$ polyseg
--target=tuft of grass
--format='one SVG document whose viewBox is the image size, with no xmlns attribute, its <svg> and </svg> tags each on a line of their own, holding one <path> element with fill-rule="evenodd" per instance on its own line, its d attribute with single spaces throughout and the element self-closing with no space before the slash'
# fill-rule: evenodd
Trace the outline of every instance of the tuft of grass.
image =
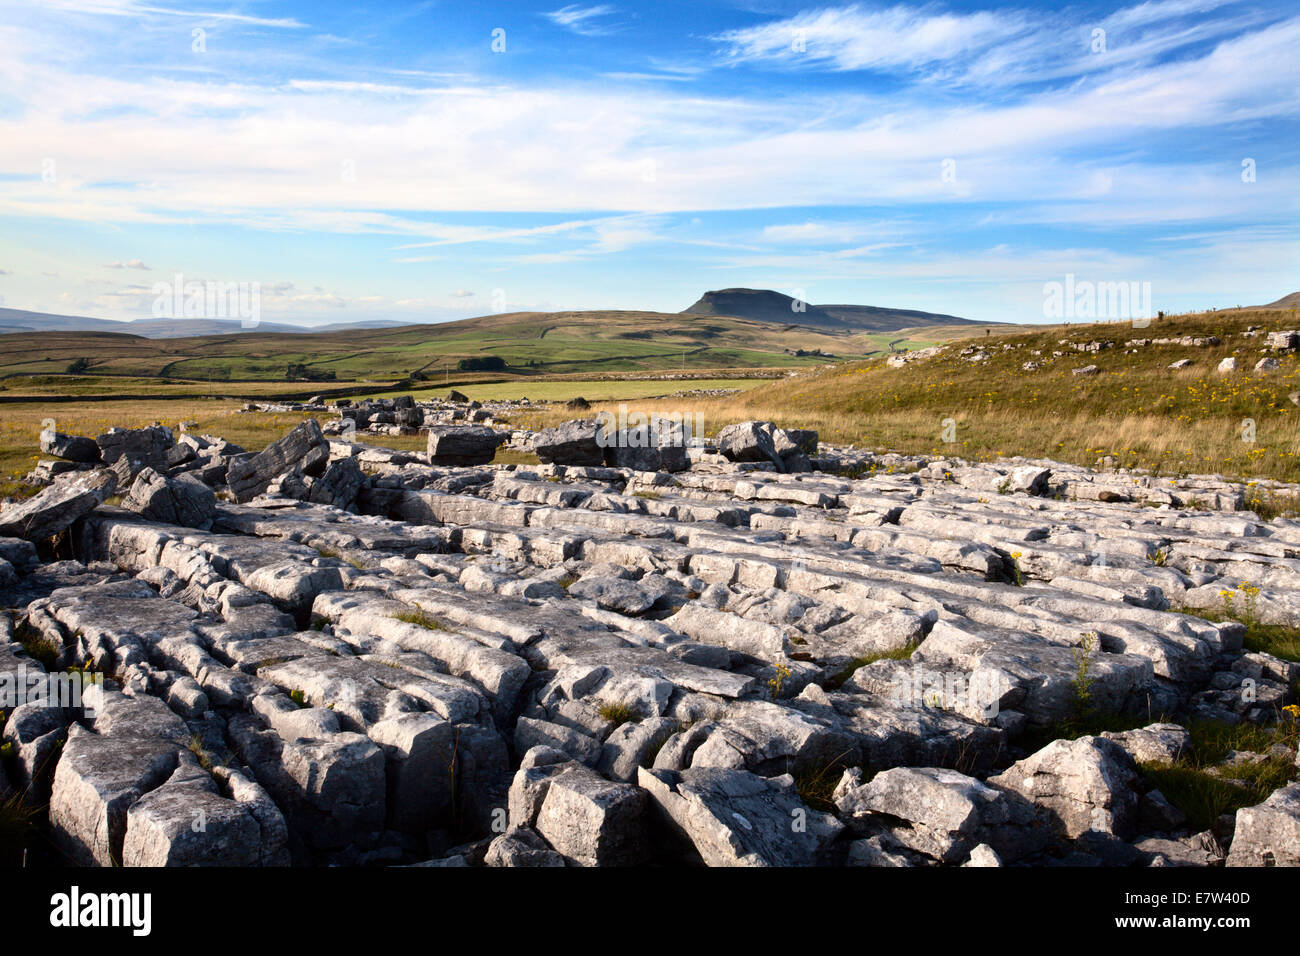
<svg viewBox="0 0 1300 956">
<path fill-rule="evenodd" d="M 849 764 L 846 760 L 847 754 L 841 754 L 814 770 L 793 774 L 797 792 L 803 803 L 812 809 L 823 812 L 835 812 L 833 793 Z M 873 770 L 863 765 L 863 782 L 869 781 L 874 774 Z"/>
<path fill-rule="evenodd" d="M 640 720 L 641 716 L 634 706 L 624 703 L 615 703 L 605 702 L 598 708 L 598 712 L 602 718 L 614 724 L 616 728 L 627 722 Z"/>
<path fill-rule="evenodd" d="M 1294 517 L 1300 509 L 1300 502 L 1291 494 L 1280 494 L 1272 489 L 1265 489 L 1252 482 L 1247 488 L 1244 509 L 1253 512 L 1264 521 L 1270 521 L 1279 517 Z"/>
<path fill-rule="evenodd" d="M 1293 662 L 1300 662 L 1300 628 L 1283 625 L 1262 624 L 1255 617 L 1252 604 L 1248 595 L 1240 607 L 1229 598 L 1224 598 L 1224 605 L 1221 609 L 1170 608 L 1179 612 L 1217 622 L 1236 621 L 1245 625 L 1246 629 L 1242 645 L 1249 651 L 1268 653 L 1276 657 Z"/>
<path fill-rule="evenodd" d="M 659 493 L 651 491 L 638 491 L 633 493 L 633 497 L 636 497 L 648 500 L 661 500 L 663 496 Z"/>
<path fill-rule="evenodd" d="M 321 557 L 329 559 L 335 559 L 348 564 L 358 570 L 365 570 L 365 566 L 357 559 L 348 557 L 337 550 L 332 548 L 321 546 L 313 548 Z"/>
<path fill-rule="evenodd" d="M 213 764 L 212 755 L 206 749 L 203 744 L 202 738 L 197 734 L 193 734 L 188 742 L 187 748 L 197 759 L 201 767 L 206 771 L 210 773 L 213 768 Z"/>
<path fill-rule="evenodd" d="M 24 851 L 30 849 L 38 834 L 38 819 L 41 808 L 32 806 L 19 794 L 0 802 L 0 866 L 19 867 L 24 863 Z"/>
<path fill-rule="evenodd" d="M 1261 802 L 1278 789 L 1297 777 L 1297 768 L 1292 757 L 1271 756 L 1261 761 L 1219 766 L 1233 750 L 1265 754 L 1272 745 L 1280 743 L 1295 747 L 1300 739 L 1300 728 L 1293 722 L 1269 726 L 1202 721 L 1187 725 L 1192 744 L 1172 766 L 1142 764 L 1142 771 L 1173 805 L 1187 815 L 1191 827 L 1196 831 L 1208 830 L 1220 816 Z"/>
<path fill-rule="evenodd" d="M 842 670 L 830 678 L 824 681 L 822 685 L 825 690 L 830 691 L 838 690 L 858 669 L 880 660 L 908 660 L 915 649 L 915 645 L 908 645 L 903 647 L 871 654 L 854 659 Z"/>
<path fill-rule="evenodd" d="M 41 663 L 48 672 L 55 669 L 58 658 L 62 652 L 62 648 L 51 639 L 30 628 L 24 628 L 22 634 L 19 638 L 21 645 L 30 658 Z"/>
<path fill-rule="evenodd" d="M 444 622 L 422 610 L 417 609 L 407 612 L 402 612 L 392 615 L 395 619 L 433 631 L 447 631 L 451 630 Z"/>
<path fill-rule="evenodd" d="M 301 708 L 306 708 L 307 704 L 304 691 L 300 689 L 294 689 L 289 692 L 289 697 L 291 701 Z"/>
</svg>

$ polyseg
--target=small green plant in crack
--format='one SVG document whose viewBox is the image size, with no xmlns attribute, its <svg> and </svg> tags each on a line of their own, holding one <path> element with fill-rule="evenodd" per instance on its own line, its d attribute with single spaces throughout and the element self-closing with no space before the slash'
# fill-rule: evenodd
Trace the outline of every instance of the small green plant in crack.
<svg viewBox="0 0 1300 956">
<path fill-rule="evenodd" d="M 1222 606 L 1221 611 L 1222 616 L 1226 618 L 1233 619 L 1237 617 L 1234 604 L 1235 592 L 1231 589 L 1220 589 L 1218 593 Z"/>
<path fill-rule="evenodd" d="M 1090 672 L 1098 646 L 1098 635 L 1091 631 L 1083 634 L 1080 642 L 1072 651 L 1075 664 L 1075 674 L 1072 680 L 1075 696 L 1075 713 L 1080 717 L 1090 712 L 1092 707 L 1092 688 L 1096 679 Z"/>
<path fill-rule="evenodd" d="M 774 676 L 767 681 L 770 696 L 772 700 L 777 700 L 781 697 L 785 682 L 790 677 L 792 672 L 790 668 L 783 663 L 778 663 L 775 667 Z"/>
<path fill-rule="evenodd" d="M 828 691 L 838 690 L 859 669 L 881 660 L 906 660 L 910 658 L 916 647 L 913 643 L 902 647 L 889 650 L 876 652 L 853 659 L 839 672 L 822 683 L 823 688 Z"/>
<path fill-rule="evenodd" d="M 1242 603 L 1241 608 L 1241 621 L 1249 629 L 1255 625 L 1257 618 L 1257 603 L 1260 589 L 1246 581 L 1241 581 L 1236 590 L 1241 594 Z"/>
<path fill-rule="evenodd" d="M 397 620 L 418 626 L 428 630 L 437 631 L 449 631 L 450 629 L 444 622 L 422 610 L 417 609 L 407 612 L 402 612 L 391 616 Z"/>
<path fill-rule="evenodd" d="M 842 776 L 845 769 L 837 759 L 814 771 L 794 775 L 796 790 L 801 801 L 810 808 L 822 812 L 833 812 L 835 808 L 833 797 L 835 788 Z"/>
<path fill-rule="evenodd" d="M 348 557 L 337 550 L 329 547 L 318 546 L 313 549 L 323 558 L 338 560 L 351 566 L 358 570 L 365 570 L 365 566 L 357 559 Z"/>
<path fill-rule="evenodd" d="M 633 493 L 633 496 L 636 497 L 648 500 L 661 500 L 663 496 L 659 493 L 651 491 L 638 491 Z"/>
<path fill-rule="evenodd" d="M 40 808 L 27 803 L 21 794 L 15 794 L 0 802 L 0 866 L 19 867 L 23 865 L 25 850 L 29 849 L 39 832 L 38 828 Z"/>
<path fill-rule="evenodd" d="M 289 692 L 289 699 L 300 708 L 306 708 L 307 704 L 304 691 L 300 689 L 294 689 Z"/>
<path fill-rule="evenodd" d="M 1148 556 L 1148 558 L 1152 564 L 1157 567 L 1166 567 L 1168 559 L 1168 549 L 1164 548 L 1160 548 L 1151 552 Z"/>
<path fill-rule="evenodd" d="M 211 754 L 204 746 L 201 736 L 197 734 L 193 734 L 188 743 L 187 748 L 196 758 L 203 769 L 208 772 L 212 772 L 214 765 Z"/>
<path fill-rule="evenodd" d="M 62 647 L 52 639 L 30 625 L 27 621 L 22 620 L 16 629 L 15 637 L 21 645 L 28 656 L 42 664 L 46 670 L 53 670 L 62 651 Z"/>
<path fill-rule="evenodd" d="M 1019 560 L 1022 556 L 1022 552 L 1017 551 L 1010 554 L 1012 583 L 1018 587 L 1023 587 L 1025 583 L 1025 578 L 1022 570 L 1020 566 Z"/>
<path fill-rule="evenodd" d="M 626 723 L 640 720 L 641 716 L 635 707 L 623 702 L 607 702 L 600 705 L 598 712 L 603 719 L 612 723 L 616 727 Z"/>
<path fill-rule="evenodd" d="M 1008 495 L 1011 490 L 1011 479 L 1008 477 L 998 484 L 996 490 L 1001 495 Z"/>
</svg>

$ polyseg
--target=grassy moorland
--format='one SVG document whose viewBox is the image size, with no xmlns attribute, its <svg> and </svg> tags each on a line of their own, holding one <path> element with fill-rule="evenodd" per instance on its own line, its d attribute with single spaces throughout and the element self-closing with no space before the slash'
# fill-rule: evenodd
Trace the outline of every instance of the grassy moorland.
<svg viewBox="0 0 1300 956">
<path fill-rule="evenodd" d="M 644 400 L 696 391 L 715 390 L 743 391 L 763 384 L 764 378 L 735 376 L 714 378 L 578 379 L 534 379 L 459 385 L 453 382 L 430 388 L 386 390 L 362 396 L 378 398 L 409 394 L 422 401 L 446 396 L 450 387 L 454 388 L 470 399 L 479 401 L 528 399 L 533 402 L 564 403 L 578 396 L 592 402 Z"/>
<path fill-rule="evenodd" d="M 366 380 L 389 383 L 419 372 L 435 381 L 455 372 L 459 360 L 492 356 L 503 359 L 515 375 L 583 374 L 673 369 L 808 367 L 835 360 L 861 359 L 897 347 L 921 347 L 952 333 L 947 329 L 864 333 L 834 332 L 739 318 L 640 312 L 508 313 L 439 324 L 315 333 L 243 333 L 163 339 L 111 332 L 7 333 L 0 359 L 0 376 L 61 374 L 72 368 L 87 375 L 216 384 L 285 380 L 288 365 L 302 366 L 309 377 L 340 382 Z"/>
<path fill-rule="evenodd" d="M 630 403 L 632 410 L 699 413 L 711 434 L 727 423 L 751 418 L 768 419 L 782 425 L 818 428 L 824 440 L 898 452 L 953 455 L 979 460 L 1016 455 L 1041 456 L 1090 465 L 1109 455 L 1125 467 L 1144 468 L 1164 474 L 1219 473 L 1239 478 L 1300 481 L 1300 409 L 1288 396 L 1300 389 L 1300 358 L 1284 354 L 1278 371 L 1255 373 L 1253 367 L 1263 355 L 1263 335 L 1244 335 L 1252 325 L 1264 331 L 1300 328 L 1300 319 L 1290 310 L 1244 310 L 1162 318 L 1139 330 L 1127 323 L 1087 324 L 980 334 L 951 346 L 938 356 L 893 369 L 882 358 L 803 373 L 722 398 Z M 1172 344 L 1125 348 L 1128 340 L 1187 336 L 1219 336 L 1221 344 L 1199 347 Z M 558 407 L 530 417 L 533 424 L 548 424 L 572 415 Z M 1113 346 L 1095 353 L 1082 353 L 1061 342 L 1110 342 Z M 958 353 L 969 344 L 989 353 L 986 361 L 972 362 Z M 1238 370 L 1222 376 L 1215 371 L 1221 359 L 1236 354 Z M 947 419 L 955 423 L 955 443 L 943 441 Z M 1096 375 L 1076 376 L 1072 370 L 1090 365 L 1098 367 Z M 1187 358 L 1193 363 L 1183 370 L 1169 370 L 1170 363 Z M 615 403 L 595 407 L 616 411 Z"/>
<path fill-rule="evenodd" d="M 553 403 L 513 417 L 517 427 L 543 427 L 576 415 L 561 403 L 579 395 L 594 403 L 587 416 L 625 404 L 633 411 L 699 414 L 709 434 L 730 423 L 754 417 L 819 430 L 826 440 L 885 450 L 987 459 L 1017 455 L 1049 457 L 1089 465 L 1108 455 L 1123 465 L 1172 475 L 1215 472 L 1238 478 L 1300 481 L 1300 409 L 1288 396 L 1300 390 L 1300 358 L 1283 354 L 1278 371 L 1256 373 L 1252 368 L 1263 353 L 1263 332 L 1300 327 L 1300 318 L 1291 310 L 1239 310 L 1160 318 L 1140 330 L 1127 323 L 966 330 L 962 340 L 934 328 L 923 333 L 949 345 L 939 356 L 893 368 L 881 357 L 806 369 L 639 369 L 559 376 L 507 376 L 500 382 L 429 382 L 412 392 L 422 398 L 441 396 L 452 386 L 479 400 L 517 398 Z M 125 401 L 0 404 L 0 477 L 24 474 L 38 455 L 37 440 L 43 419 L 54 417 L 61 431 L 95 435 L 110 427 L 195 421 L 194 430 L 217 433 L 254 450 L 279 436 L 304 416 L 238 413 L 240 402 L 232 399 L 167 399 L 164 385 L 158 396 Z M 1128 340 L 1218 335 L 1220 344 L 1199 347 L 1170 344 L 1125 348 Z M 420 438 L 375 438 L 376 443 L 402 448 L 423 447 Z M 71 395 L 62 377 L 35 380 L 52 393 Z M 247 394 L 282 395 L 285 384 L 266 381 Z M 1215 372 L 1220 359 L 1235 354 L 1239 370 L 1223 376 Z M 90 377 L 82 394 L 97 394 L 114 380 Z M 1100 352 L 1081 352 L 1064 343 L 1112 342 Z M 691 397 L 680 393 L 713 389 L 740 390 L 721 397 Z M 974 363 L 958 353 L 975 345 L 989 357 Z M 955 443 L 944 442 L 945 421 L 955 425 Z M 1170 370 L 1167 366 L 1181 358 L 1193 361 L 1186 369 Z M 1078 376 L 1072 370 L 1096 364 L 1096 375 Z M 394 394 L 391 383 L 361 394 Z M 149 379 L 123 383 L 132 394 Z"/>
</svg>

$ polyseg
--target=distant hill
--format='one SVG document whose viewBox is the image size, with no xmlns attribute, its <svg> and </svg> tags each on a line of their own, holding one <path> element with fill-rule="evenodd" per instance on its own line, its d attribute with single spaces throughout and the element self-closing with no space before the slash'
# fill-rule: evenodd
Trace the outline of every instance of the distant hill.
<svg viewBox="0 0 1300 956">
<path fill-rule="evenodd" d="M 1294 292 L 1279 299 L 1272 303 L 1258 307 L 1268 309 L 1281 309 L 1300 308 L 1300 292 Z"/>
<path fill-rule="evenodd" d="M 24 332 L 115 332 L 150 338 L 178 338 L 250 332 L 273 333 L 305 333 L 400 327 L 411 323 L 392 320 L 372 320 L 349 323 L 336 323 L 313 327 L 285 323 L 263 322 L 248 329 L 237 319 L 162 318 L 121 321 L 0 308 L 0 334 Z"/>
<path fill-rule="evenodd" d="M 914 310 L 844 304 L 821 305 L 801 304 L 791 297 L 775 291 L 743 288 L 734 288 L 707 292 L 695 303 L 685 310 L 684 314 L 736 317 L 826 330 L 879 332 L 926 326 L 977 325 L 988 324 L 955 316 Z"/>
<path fill-rule="evenodd" d="M 684 310 L 683 314 L 738 317 L 759 321 L 843 331 L 849 331 L 850 325 L 815 306 L 798 302 L 794 298 L 775 291 L 742 288 L 706 292 L 696 303 Z"/>
<path fill-rule="evenodd" d="M 990 323 L 943 314 L 930 313 L 925 311 L 868 306 L 834 304 L 817 306 L 818 309 L 838 319 L 855 330 L 872 331 L 892 331 L 905 328 L 945 325 L 985 325 Z"/>
<path fill-rule="evenodd" d="M 405 325 L 394 328 L 295 330 L 291 335 L 261 327 L 232 334 L 149 338 L 135 334 L 141 323 L 112 323 L 112 331 L 60 331 L 18 332 L 0 337 L 0 386 L 7 375 L 60 375 L 75 367 L 81 374 L 200 381 L 284 381 L 290 373 L 332 381 L 392 381 L 408 375 L 447 379 L 463 360 L 492 356 L 505 360 L 509 375 L 524 376 L 756 368 L 795 368 L 862 359 L 895 348 L 921 348 L 952 337 L 949 331 L 932 326 L 914 333 L 849 331 L 735 317 L 636 311 L 512 312 L 442 323 Z"/>
</svg>

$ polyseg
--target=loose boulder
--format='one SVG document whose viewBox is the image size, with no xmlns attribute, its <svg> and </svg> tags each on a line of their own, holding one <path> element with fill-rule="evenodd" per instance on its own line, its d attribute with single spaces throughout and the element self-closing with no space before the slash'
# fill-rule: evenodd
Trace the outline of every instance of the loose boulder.
<svg viewBox="0 0 1300 956">
<path fill-rule="evenodd" d="M 41 432 L 40 445 L 42 452 L 76 463 L 98 463 L 101 459 L 100 448 L 93 439 L 81 436 L 68 435 L 54 431 Z"/>
<path fill-rule="evenodd" d="M 508 435 L 486 426 L 437 425 L 429 428 L 428 451 L 430 463 L 434 465 L 461 466 L 483 465 L 491 462 L 499 446 L 507 440 Z"/>
<path fill-rule="evenodd" d="M 540 432 L 533 438 L 533 450 L 542 463 L 594 467 L 603 465 L 605 461 L 605 450 L 600 441 L 600 429 L 596 422 L 585 420 L 572 420 Z"/>
<path fill-rule="evenodd" d="M 227 483 L 236 500 L 240 502 L 248 501 L 265 491 L 273 479 L 300 466 L 306 474 L 322 474 L 328 462 L 329 448 L 318 423 L 312 418 L 293 428 L 285 437 L 270 445 L 261 452 L 248 458 L 232 460 L 227 469 Z"/>
<path fill-rule="evenodd" d="M 36 496 L 7 506 L 0 513 L 0 537 L 20 538 L 33 542 L 41 542 L 69 528 L 73 523 L 89 514 L 113 492 L 116 486 L 115 476 L 110 472 L 98 470 L 81 477 L 69 478 L 51 485 Z"/>
<path fill-rule="evenodd" d="M 170 478 L 146 467 L 136 478 L 122 504 L 128 510 L 154 521 L 206 530 L 210 528 L 216 512 L 216 499 L 212 489 L 198 480 L 190 477 Z"/>
<path fill-rule="evenodd" d="M 1234 832 L 1226 866 L 1300 866 L 1300 783 L 1293 783 L 1277 790 L 1262 804 L 1237 811 Z"/>
<path fill-rule="evenodd" d="M 1136 828 L 1138 808 L 1138 773 L 1132 757 L 1116 742 L 1099 737 L 1086 736 L 1073 740 L 1057 740 L 987 781 L 988 785 L 1014 790 L 1047 811 L 1053 823 L 1067 838 L 1074 839 L 1092 829 L 1124 839 L 1131 838 Z"/>
</svg>

